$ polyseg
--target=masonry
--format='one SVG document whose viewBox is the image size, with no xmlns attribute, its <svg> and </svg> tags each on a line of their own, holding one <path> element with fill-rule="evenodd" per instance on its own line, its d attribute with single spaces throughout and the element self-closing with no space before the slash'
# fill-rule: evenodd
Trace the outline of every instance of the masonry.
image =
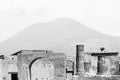
<svg viewBox="0 0 120 80">
<path fill-rule="evenodd" d="M 14 64 L 13 63 L 7 64 L 9 63 L 5 63 L 4 68 L 6 67 L 6 71 L 5 68 L 3 72 L 5 71 L 5 75 L 1 75 L 2 80 L 19 80 L 17 79 L 22 80 L 64 80 L 66 75 L 66 70 L 65 72 L 66 67 L 65 64 L 66 66 L 65 59 L 66 61 L 66 56 L 64 54 L 60 53 L 53 53 L 52 51 L 40 50 L 24 50 L 20 51 L 16 53 L 11 55 L 12 56 L 14 56 L 18 59 L 14 60 L 16 61 L 16 64 L 11 67 L 9 67 L 10 64 Z M 7 58 L 3 59 L 5 60 L 9 59 Z M 10 61 L 5 61 L 8 62 L 12 62 Z M 15 68 L 15 67 L 17 67 L 16 71 Z M 11 71 L 7 70 L 10 69 L 11 69 Z M 12 59 L 14 59 L 13 57 Z"/>
<path fill-rule="evenodd" d="M 76 48 L 77 49 L 76 56 L 76 65 L 77 75 L 79 76 L 78 79 L 82 78 L 86 80 L 102 80 L 100 79 L 105 80 L 119 80 L 120 78 L 120 60 L 117 58 L 119 58 L 118 54 L 120 53 L 116 52 L 106 52 L 102 51 L 106 48 L 101 47 L 99 52 L 84 52 L 84 45 L 77 45 Z"/>
<path fill-rule="evenodd" d="M 119 52 L 117 51 L 113 52 L 105 51 L 105 49 L 102 45 L 102 47 L 100 47 L 100 51 L 96 52 L 85 52 L 84 47 L 84 45 L 77 45 L 76 48 L 76 58 L 73 58 L 76 60 L 68 59 L 64 53 L 58 53 L 48 50 L 22 50 L 12 54 L 9 56 L 1 55 L 0 58 L 0 80 L 119 80 L 120 78 L 120 59 Z"/>
</svg>

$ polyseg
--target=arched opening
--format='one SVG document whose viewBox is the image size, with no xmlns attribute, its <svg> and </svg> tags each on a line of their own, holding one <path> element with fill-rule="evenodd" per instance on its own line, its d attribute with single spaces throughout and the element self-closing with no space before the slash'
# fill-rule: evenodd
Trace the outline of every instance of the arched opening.
<svg viewBox="0 0 120 80">
<path fill-rule="evenodd" d="M 36 59 L 32 61 L 29 67 L 30 75 L 30 80 L 53 80 L 54 76 L 54 67 L 52 63 L 47 59 L 43 58 L 36 58 Z"/>
</svg>

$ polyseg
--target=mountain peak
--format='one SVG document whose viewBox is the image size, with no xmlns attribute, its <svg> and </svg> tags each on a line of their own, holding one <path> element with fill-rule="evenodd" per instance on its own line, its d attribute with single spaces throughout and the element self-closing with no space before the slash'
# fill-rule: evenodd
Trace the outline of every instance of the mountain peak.
<svg viewBox="0 0 120 80">
<path fill-rule="evenodd" d="M 66 17 L 60 17 L 62 18 L 57 18 L 51 21 L 50 20 L 50 24 L 52 22 L 56 23 L 55 22 L 68 23 L 75 23 L 79 24 L 81 23 L 77 21 L 72 18 Z"/>
<path fill-rule="evenodd" d="M 8 39 L 2 43 L 0 45 L 0 52 L 3 53 L 8 54 L 12 54 L 19 51 L 20 50 L 51 50 L 57 52 L 63 52 L 70 55 L 75 55 L 75 43 L 80 43 L 87 40 L 92 39 L 94 38 L 95 40 L 99 38 L 105 39 L 110 41 L 110 43 L 112 43 L 116 45 L 119 44 L 119 39 L 115 37 L 114 38 L 110 36 L 105 35 L 89 28 L 78 22 L 73 19 L 67 17 L 63 17 L 51 21 L 47 23 L 37 23 L 32 25 L 21 32 L 12 37 Z"/>
<path fill-rule="evenodd" d="M 52 21 L 76 21 L 74 19 L 67 17 L 60 17 L 62 18 L 57 18 Z"/>
</svg>

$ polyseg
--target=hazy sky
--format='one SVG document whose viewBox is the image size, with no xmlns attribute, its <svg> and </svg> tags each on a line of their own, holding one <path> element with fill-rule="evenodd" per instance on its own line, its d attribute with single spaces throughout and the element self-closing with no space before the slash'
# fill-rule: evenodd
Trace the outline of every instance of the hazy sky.
<svg viewBox="0 0 120 80">
<path fill-rule="evenodd" d="M 22 30 L 27 27 L 36 22 L 47 22 L 53 19 L 61 17 L 67 17 L 72 18 L 84 24 L 88 27 L 95 29 L 103 33 L 116 36 L 120 36 L 120 0 L 0 0 L 0 42 L 14 35 Z"/>
</svg>

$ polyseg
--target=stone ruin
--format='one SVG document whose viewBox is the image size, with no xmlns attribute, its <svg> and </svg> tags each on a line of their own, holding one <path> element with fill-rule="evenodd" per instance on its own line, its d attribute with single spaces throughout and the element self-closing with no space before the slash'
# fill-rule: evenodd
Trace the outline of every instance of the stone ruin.
<svg viewBox="0 0 120 80">
<path fill-rule="evenodd" d="M 13 54 L 9 56 L 0 55 L 0 80 L 119 80 L 120 74 L 120 64 L 119 53 L 117 52 L 106 52 L 104 47 L 101 47 L 99 52 L 85 52 L 84 49 L 84 45 L 77 45 L 76 48 L 76 58 L 74 59 L 67 58 L 65 54 L 61 53 L 55 53 L 51 51 L 45 50 L 22 50 Z"/>
<path fill-rule="evenodd" d="M 51 51 L 43 50 L 24 50 L 20 51 L 8 57 L 3 55 L 2 57 L 1 55 L 0 64 L 0 80 L 64 80 L 66 76 L 65 77 L 66 73 L 66 62 L 65 64 L 66 60 L 66 56 L 62 53 L 55 53 Z"/>
<path fill-rule="evenodd" d="M 103 50 L 106 48 L 102 47 L 100 48 L 100 52 L 84 52 L 84 45 L 77 45 L 76 50 L 77 51 L 76 54 L 76 74 L 78 77 L 78 79 L 83 78 L 85 80 L 90 80 L 86 78 L 90 78 L 92 80 L 113 80 L 114 77 L 114 80 L 119 80 L 120 78 L 119 79 L 120 71 L 120 60 L 117 58 L 120 58 L 118 55 L 120 53 L 116 52 L 107 52 Z"/>
</svg>

